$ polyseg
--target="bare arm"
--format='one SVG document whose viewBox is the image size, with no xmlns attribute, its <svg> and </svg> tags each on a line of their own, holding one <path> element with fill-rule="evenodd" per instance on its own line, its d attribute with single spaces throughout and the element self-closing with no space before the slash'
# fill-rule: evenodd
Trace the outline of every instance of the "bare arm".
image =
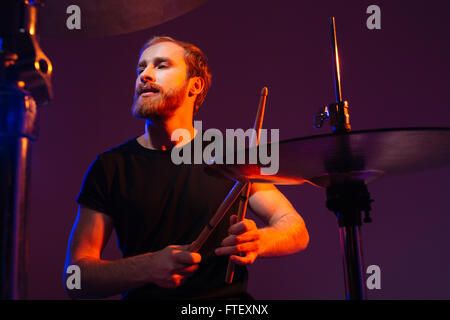
<svg viewBox="0 0 450 320">
<path fill-rule="evenodd" d="M 162 287 L 176 287 L 182 284 L 183 280 L 197 270 L 201 258 L 200 254 L 184 251 L 188 246 L 169 246 L 159 251 L 144 254 L 112 261 L 102 260 L 101 254 L 112 232 L 114 223 L 112 218 L 102 213 L 80 206 L 76 222 L 73 227 L 68 247 L 65 270 L 70 265 L 78 265 L 81 270 L 81 289 L 68 289 L 66 285 L 67 275 L 64 271 L 64 286 L 68 295 L 73 298 L 100 298 L 115 295 L 144 285 L 148 283 L 154 283 Z"/>
<path fill-rule="evenodd" d="M 221 248 L 216 249 L 216 254 L 221 255 L 227 255 L 231 254 L 231 260 L 236 263 L 241 264 L 250 264 L 259 256 L 267 257 L 291 254 L 305 249 L 309 242 L 309 235 L 303 220 L 291 204 L 275 186 L 268 184 L 252 184 L 251 193 L 249 201 L 249 205 L 254 212 L 258 216 L 267 223 L 267 227 L 258 229 L 254 221 L 245 218 L 242 222 L 236 222 L 236 216 L 231 216 L 230 236 L 224 239 Z M 244 253 L 242 257 L 236 254 Z"/>
</svg>

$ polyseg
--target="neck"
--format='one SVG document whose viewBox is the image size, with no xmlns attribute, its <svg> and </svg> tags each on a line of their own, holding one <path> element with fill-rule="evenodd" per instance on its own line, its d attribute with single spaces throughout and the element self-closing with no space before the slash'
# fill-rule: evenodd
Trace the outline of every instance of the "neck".
<svg viewBox="0 0 450 320">
<path fill-rule="evenodd" d="M 188 117 L 173 116 L 165 119 L 151 120 L 147 118 L 145 126 L 145 133 L 138 138 L 138 142 L 143 146 L 150 149 L 159 150 L 169 150 L 176 146 L 179 147 L 190 142 L 194 137 L 197 131 L 193 126 L 193 121 L 192 116 Z M 178 129 L 184 129 L 189 132 L 191 139 L 184 141 L 172 141 L 171 138 L 173 132 Z"/>
</svg>

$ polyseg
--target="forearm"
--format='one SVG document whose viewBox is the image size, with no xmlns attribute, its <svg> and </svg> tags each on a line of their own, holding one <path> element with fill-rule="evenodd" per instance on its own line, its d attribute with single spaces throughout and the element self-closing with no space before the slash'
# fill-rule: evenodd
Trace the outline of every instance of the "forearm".
<svg viewBox="0 0 450 320">
<path fill-rule="evenodd" d="M 82 258 L 72 263 L 80 268 L 81 274 L 81 289 L 68 289 L 65 282 L 66 291 L 70 297 L 75 299 L 82 298 L 103 298 L 123 293 L 123 292 L 143 286 L 151 281 L 151 272 L 152 258 L 151 253 L 110 261 L 88 257 Z"/>
<path fill-rule="evenodd" d="M 260 233 L 259 246 L 259 256 L 266 257 L 278 256 L 290 254 L 306 249 L 309 242 L 309 235 L 303 220 L 297 213 L 290 213 L 284 215 L 275 222 L 264 228 L 259 229 Z"/>
</svg>

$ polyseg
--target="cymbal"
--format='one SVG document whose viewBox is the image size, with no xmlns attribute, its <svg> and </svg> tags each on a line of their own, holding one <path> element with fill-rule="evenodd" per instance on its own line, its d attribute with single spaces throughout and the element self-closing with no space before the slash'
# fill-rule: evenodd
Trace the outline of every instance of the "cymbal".
<svg viewBox="0 0 450 320">
<path fill-rule="evenodd" d="M 188 12 L 207 1 L 208 0 L 47 0 L 44 7 L 40 8 L 40 16 L 39 21 L 40 27 L 39 32 L 42 36 L 47 37 L 82 38 L 111 36 L 125 34 L 149 28 L 171 20 Z M 69 29 L 66 21 L 75 22 L 69 18 L 77 12 L 69 7 L 73 5 L 79 6 L 80 22 L 79 29 Z"/>
<path fill-rule="evenodd" d="M 450 128 L 427 127 L 423 128 L 396 128 L 355 131 L 340 135 L 329 134 L 290 139 L 274 143 L 278 144 L 279 152 L 279 169 L 277 173 L 272 175 L 265 175 L 261 173 L 261 168 L 267 167 L 272 164 L 263 165 L 260 161 L 255 164 L 218 164 L 214 162 L 205 168 L 206 172 L 211 175 L 220 176 L 235 180 L 279 184 L 301 184 L 306 182 L 321 187 L 352 181 L 364 181 L 368 183 L 384 175 L 395 175 L 421 171 L 446 165 L 450 165 Z M 241 150 L 235 152 L 235 160 L 239 153 L 244 152 L 247 160 L 250 152 L 258 151 L 262 146 Z M 265 147 L 270 151 L 272 147 L 268 143 Z"/>
</svg>

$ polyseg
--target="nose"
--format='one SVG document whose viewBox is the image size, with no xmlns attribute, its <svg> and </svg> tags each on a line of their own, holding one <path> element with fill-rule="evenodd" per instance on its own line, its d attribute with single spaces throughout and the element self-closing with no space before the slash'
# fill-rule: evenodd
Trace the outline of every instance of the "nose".
<svg viewBox="0 0 450 320">
<path fill-rule="evenodd" d="M 149 66 L 143 70 L 140 76 L 140 80 L 142 83 L 153 82 L 155 81 L 155 76 L 154 69 L 150 66 Z"/>
</svg>

